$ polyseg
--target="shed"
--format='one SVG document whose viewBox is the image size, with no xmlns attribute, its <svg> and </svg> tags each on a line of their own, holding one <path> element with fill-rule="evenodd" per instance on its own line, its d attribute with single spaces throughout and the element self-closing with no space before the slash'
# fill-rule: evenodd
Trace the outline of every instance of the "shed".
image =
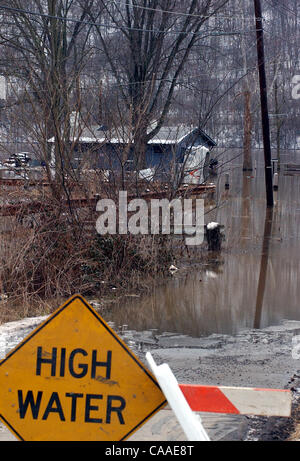
<svg viewBox="0 0 300 461">
<path fill-rule="evenodd" d="M 216 146 L 216 142 L 200 128 L 191 127 L 183 126 L 165 126 L 160 129 L 157 135 L 150 140 L 147 145 L 145 164 L 147 170 L 151 169 L 155 170 L 155 173 L 160 175 L 168 173 L 172 165 L 176 165 L 176 169 L 180 165 L 193 170 L 197 169 L 197 165 L 202 168 L 209 160 L 211 150 Z M 89 164 L 89 167 L 107 170 L 120 170 L 122 163 L 129 171 L 133 169 L 133 150 L 134 142 L 127 129 L 122 128 L 116 129 L 109 129 L 106 125 L 97 126 L 87 127 L 81 130 L 73 130 L 73 141 L 72 139 L 74 153 L 73 164 L 75 168 L 80 165 Z M 53 143 L 55 139 L 51 138 L 48 142 Z"/>
</svg>

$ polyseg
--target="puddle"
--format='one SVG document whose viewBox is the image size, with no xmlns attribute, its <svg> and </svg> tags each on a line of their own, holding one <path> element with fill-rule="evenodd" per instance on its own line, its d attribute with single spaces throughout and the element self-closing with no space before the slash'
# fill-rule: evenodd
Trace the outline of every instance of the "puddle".
<svg viewBox="0 0 300 461">
<path fill-rule="evenodd" d="M 153 285 L 151 294 L 138 298 L 130 297 L 116 303 L 111 312 L 105 315 L 106 320 L 113 322 L 116 326 L 127 325 L 128 330 L 143 331 L 169 332 L 195 337 L 206 336 L 213 333 L 234 334 L 244 329 L 253 328 L 263 328 L 281 323 L 281 319 L 300 320 L 299 302 L 300 298 L 300 243 L 299 239 L 300 217 L 299 211 L 300 199 L 300 175 L 285 176 L 283 167 L 279 177 L 279 190 L 274 192 L 275 208 L 266 212 L 263 155 L 262 151 L 256 153 L 258 169 L 252 173 L 243 174 L 241 166 L 236 163 L 230 167 L 230 190 L 225 190 L 225 169 L 216 180 L 218 188 L 216 200 L 220 206 L 206 215 L 206 222 L 216 221 L 224 225 L 226 238 L 221 253 L 210 255 L 211 261 L 200 266 L 196 270 L 178 262 L 179 271 L 163 285 Z M 297 153 L 283 154 L 283 162 L 297 163 Z"/>
</svg>

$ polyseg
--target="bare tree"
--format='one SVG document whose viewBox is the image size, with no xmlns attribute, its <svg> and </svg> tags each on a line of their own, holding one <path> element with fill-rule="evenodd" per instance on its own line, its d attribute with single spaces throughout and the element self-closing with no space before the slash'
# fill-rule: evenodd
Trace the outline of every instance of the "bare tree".
<svg viewBox="0 0 300 461">
<path fill-rule="evenodd" d="M 84 65 L 87 54 L 86 47 L 90 30 L 85 21 L 92 0 L 86 0 L 80 7 L 75 0 L 49 0 L 45 2 L 41 0 L 31 0 L 27 2 L 25 10 L 23 3 L 18 0 L 14 0 L 1 3 L 3 18 L 0 37 L 8 57 L 6 73 L 16 78 L 19 94 L 27 95 L 27 99 L 31 104 L 33 100 L 40 109 L 44 126 L 45 134 L 42 138 L 45 145 L 42 150 L 45 154 L 43 160 L 46 166 L 48 177 L 54 188 L 64 183 L 64 178 L 69 171 L 70 159 L 69 151 L 70 127 L 69 119 L 71 111 L 78 106 L 79 97 L 76 93 L 81 70 Z M 51 169 L 50 158 L 48 150 L 48 140 L 53 136 L 55 140 L 55 185 Z"/>
<path fill-rule="evenodd" d="M 209 20 L 225 6 L 228 0 L 193 0 L 181 2 L 173 0 L 166 0 L 162 2 L 158 0 L 133 1 L 124 3 L 108 2 L 98 0 L 97 5 L 109 19 L 113 28 L 108 31 L 102 27 L 96 27 L 99 39 L 99 46 L 109 62 L 111 74 L 119 87 L 125 110 L 131 114 L 132 135 L 134 142 L 134 155 L 137 170 L 145 166 L 145 155 L 147 142 L 155 136 L 165 122 L 170 110 L 179 77 L 185 69 L 190 55 L 195 45 L 205 36 L 213 32 L 213 28 L 209 26 Z M 92 8 L 90 15 L 95 22 L 97 18 L 97 8 Z M 206 24 L 206 29 L 202 31 Z"/>
</svg>

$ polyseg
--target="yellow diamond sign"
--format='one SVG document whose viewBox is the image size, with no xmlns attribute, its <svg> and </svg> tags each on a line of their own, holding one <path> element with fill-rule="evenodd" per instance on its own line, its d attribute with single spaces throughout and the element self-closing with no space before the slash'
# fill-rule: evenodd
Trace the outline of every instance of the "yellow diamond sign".
<svg viewBox="0 0 300 461">
<path fill-rule="evenodd" d="M 81 296 L 75 295 L 35 330 L 0 363 L 0 418 L 20 440 L 39 441 L 119 441 L 127 438 L 152 416 L 166 404 L 165 398 L 153 376 L 126 345 L 86 301 Z"/>
</svg>

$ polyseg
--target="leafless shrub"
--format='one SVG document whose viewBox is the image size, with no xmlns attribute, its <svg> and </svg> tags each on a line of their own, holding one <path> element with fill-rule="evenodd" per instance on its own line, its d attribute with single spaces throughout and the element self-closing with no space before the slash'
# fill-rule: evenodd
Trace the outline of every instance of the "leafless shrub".
<svg viewBox="0 0 300 461">
<path fill-rule="evenodd" d="M 106 294 L 116 287 L 128 289 L 132 286 L 136 274 L 153 275 L 167 270 L 172 259 L 172 245 L 164 236 L 146 236 L 114 235 L 100 236 L 83 223 L 78 221 L 75 227 L 73 218 L 68 211 L 61 212 L 59 208 L 52 207 L 51 212 L 43 213 L 35 222 L 23 220 L 20 224 L 17 216 L 10 231 L 5 237 L 5 244 L 1 246 L 0 263 L 0 280 L 2 280 L 2 290 L 15 304 L 19 301 L 40 299 L 44 300 L 69 296 L 78 292 L 84 295 L 100 296 Z"/>
</svg>

